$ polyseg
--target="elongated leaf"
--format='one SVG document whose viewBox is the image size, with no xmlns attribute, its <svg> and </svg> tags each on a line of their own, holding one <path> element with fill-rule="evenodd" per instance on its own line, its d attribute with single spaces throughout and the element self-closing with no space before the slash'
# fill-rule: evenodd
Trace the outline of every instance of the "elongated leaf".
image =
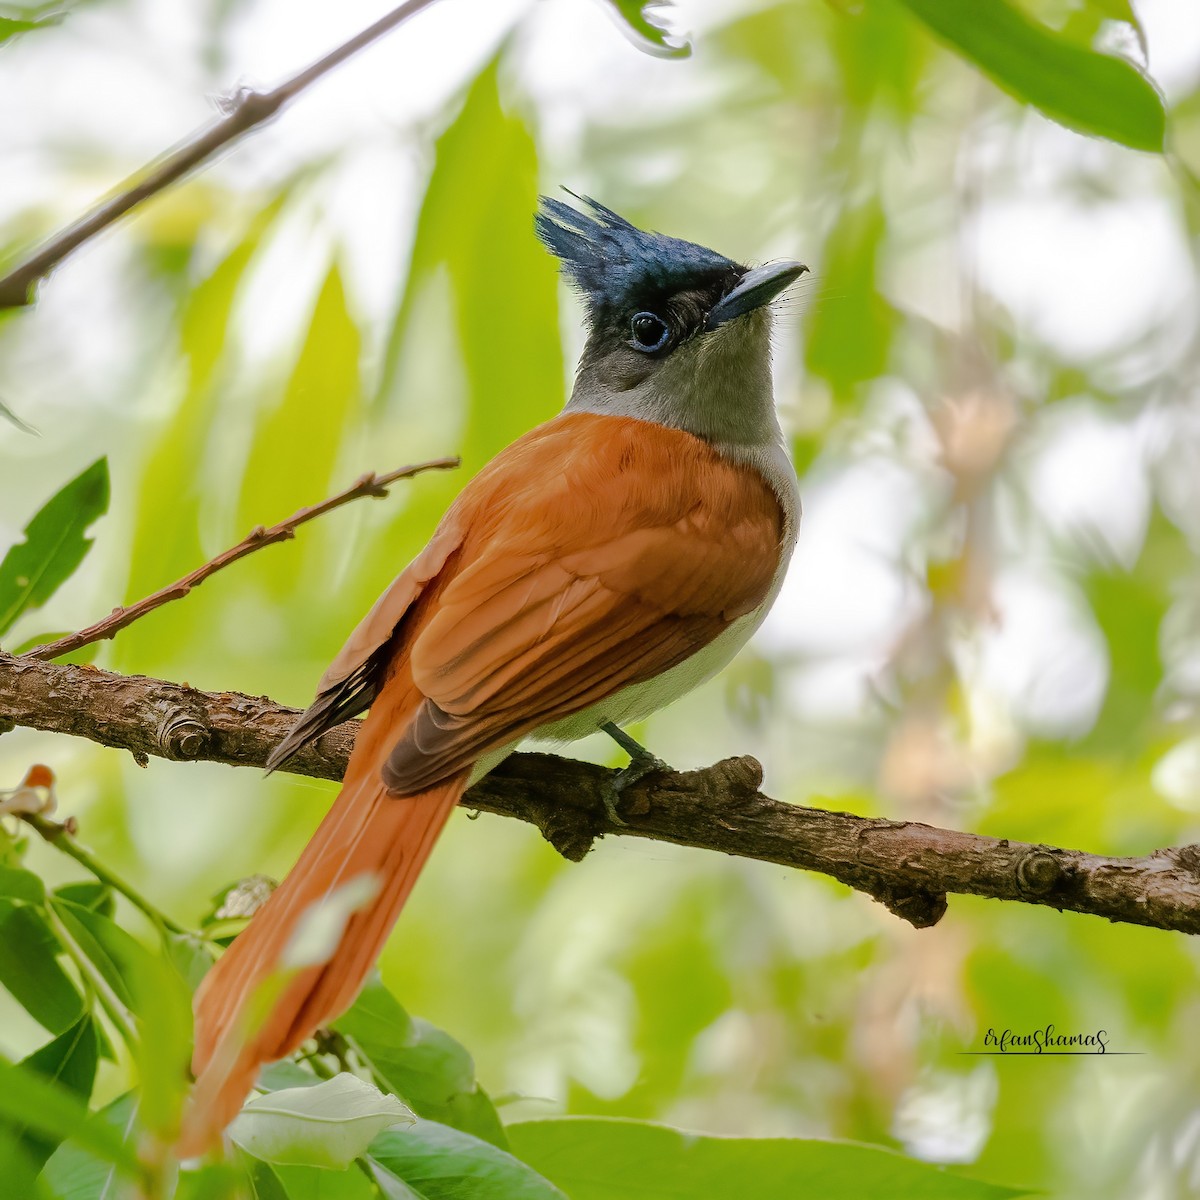
<svg viewBox="0 0 1200 1200">
<path fill-rule="evenodd" d="M 854 1143 L 798 1139 L 739 1139 L 694 1135 L 664 1126 L 633 1121 L 596 1118 L 565 1118 L 517 1123 L 506 1127 L 514 1153 L 564 1190 L 575 1200 L 704 1200 L 717 1196 L 745 1196 L 760 1200 L 792 1200 L 809 1196 L 823 1200 L 860 1200 L 864 1197 L 885 1197 L 889 1200 L 993 1200 L 1029 1194 L 1017 1189 L 959 1177 L 943 1169 L 882 1148 Z"/>
<path fill-rule="evenodd" d="M 88 527 L 107 510 L 109 499 L 108 461 L 102 457 L 62 488 L 42 507 L 25 528 L 23 540 L 12 547 L 0 564 L 0 634 L 6 631 L 24 611 L 41 606 L 77 568 L 93 543 L 84 536 Z"/>
<path fill-rule="evenodd" d="M 625 28 L 633 35 L 633 39 L 639 47 L 656 56 L 677 58 L 686 57 L 692 52 L 687 40 L 674 37 L 669 34 L 666 24 L 659 19 L 663 10 L 671 7 L 669 0 L 653 4 L 653 0 L 604 0 L 617 13 Z M 646 12 L 651 6 L 656 10 L 653 14 Z"/>
<path fill-rule="evenodd" d="M 168 959 L 152 953 L 103 914 L 55 896 L 53 907 L 78 943 L 119 996 L 137 1016 L 141 1041 L 137 1053 L 140 1074 L 144 1125 L 155 1132 L 171 1132 L 187 1087 L 191 1026 L 190 991 Z"/>
<path fill-rule="evenodd" d="M 317 1086 L 282 1090 L 250 1100 L 228 1130 L 233 1142 L 255 1158 L 274 1164 L 288 1164 L 341 1169 L 350 1165 L 385 1128 L 414 1120 L 410 1110 L 393 1096 L 388 1096 L 353 1075 L 343 1073 Z"/>
<path fill-rule="evenodd" d="M 372 1142 L 368 1162 L 384 1188 L 390 1179 L 403 1184 L 418 1200 L 541 1200 L 567 1200 L 563 1192 L 524 1163 L 490 1143 L 436 1122 L 421 1120 L 409 1131 L 383 1133 Z"/>
<path fill-rule="evenodd" d="M 925 25 L 1014 96 L 1037 107 L 1050 118 L 1080 132 L 1096 135 L 1141 150 L 1162 152 L 1165 134 L 1165 111 L 1161 96 L 1131 62 L 1086 49 L 1029 18 L 1005 0 L 900 0 Z"/>
<path fill-rule="evenodd" d="M 59 963 L 60 944 L 44 917 L 33 907 L 0 901 L 0 983 L 48 1032 L 58 1035 L 79 1021 L 84 1009 L 82 997 Z"/>
<path fill-rule="evenodd" d="M 99 1054 L 99 1043 L 94 1022 L 88 1014 L 62 1034 L 24 1059 L 20 1065 L 34 1071 L 80 1096 L 86 1102 L 91 1095 Z M 35 1135 L 22 1127 L 18 1129 L 29 1158 L 39 1166 L 47 1160 L 59 1143 L 59 1138 Z"/>
<path fill-rule="evenodd" d="M 9 1123 L 17 1123 L 59 1141 L 71 1139 L 80 1147 L 131 1174 L 139 1171 L 135 1153 L 103 1119 L 91 1119 L 86 1106 L 75 1093 L 45 1079 L 35 1071 L 0 1060 L 0 1118 Z"/>
<path fill-rule="evenodd" d="M 362 341 L 349 306 L 339 266 L 331 265 L 317 297 L 301 349 L 279 405 L 260 420 L 244 472 L 239 512 L 241 525 L 248 528 L 283 516 L 329 490 L 344 434 L 355 416 L 360 399 L 359 361 Z M 278 547 L 267 580 L 279 598 L 294 596 L 301 559 L 295 547 Z"/>
<path fill-rule="evenodd" d="M 502 1125 L 490 1100 L 477 1083 L 474 1062 L 469 1052 L 447 1033 L 418 1018 L 411 1018 L 376 975 L 369 981 L 350 1010 L 335 1022 L 335 1027 L 349 1038 L 357 1051 L 366 1058 L 379 1078 L 419 1115 L 470 1133 L 502 1148 L 506 1146 Z"/>
<path fill-rule="evenodd" d="M 90 918 L 99 916 L 88 909 L 54 896 L 51 901 L 53 909 L 81 950 L 96 967 L 122 1003 L 128 1007 L 132 1007 L 132 995 L 124 972 L 113 954 L 112 943 L 119 941 L 116 937 L 105 937 L 104 942 L 97 938 L 94 928 L 107 935 L 107 931 Z M 126 938 L 130 937 L 122 929 L 119 933 Z"/>
<path fill-rule="evenodd" d="M 127 594 L 136 599 L 189 571 L 209 557 L 199 535 L 201 508 L 211 504 L 212 470 L 204 451 L 223 419 L 219 388 L 232 332 L 231 315 L 247 273 L 286 202 L 286 190 L 275 197 L 248 225 L 243 239 L 189 295 L 181 313 L 180 338 L 187 369 L 183 400 L 150 449 L 139 491 L 136 522 L 132 533 Z M 167 605 L 151 618 L 131 626 L 115 645 L 116 658 L 145 664 L 147 653 L 154 654 L 196 635 L 194 599 L 187 605 Z M 163 497 L 169 497 L 169 509 L 164 508 Z M 269 515 L 258 514 L 256 523 Z"/>
</svg>

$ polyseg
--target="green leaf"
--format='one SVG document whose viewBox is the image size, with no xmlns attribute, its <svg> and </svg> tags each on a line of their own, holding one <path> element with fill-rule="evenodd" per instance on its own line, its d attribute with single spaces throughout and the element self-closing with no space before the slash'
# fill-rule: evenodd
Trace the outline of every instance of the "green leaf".
<svg viewBox="0 0 1200 1200">
<path fill-rule="evenodd" d="M 61 945 L 44 917 L 35 908 L 0 901 L 0 984 L 49 1032 L 56 1035 L 64 1032 L 78 1021 L 84 1010 L 82 997 L 58 961 Z"/>
<path fill-rule="evenodd" d="M 610 0 L 604 0 L 618 15 L 625 29 L 633 35 L 633 39 L 639 47 L 656 56 L 676 58 L 687 57 L 692 52 L 688 40 L 671 37 L 667 25 L 658 18 L 662 10 L 672 7 L 669 0 Z M 657 11 L 652 15 L 645 10 L 653 6 Z"/>
<path fill-rule="evenodd" d="M 200 539 L 200 512 L 211 509 L 214 472 L 205 450 L 229 417 L 221 405 L 221 386 L 233 329 L 231 317 L 244 281 L 288 196 L 285 188 L 247 224 L 245 236 L 187 297 L 179 318 L 180 347 L 187 370 L 183 399 L 158 437 L 150 445 L 137 500 L 136 517 L 129 548 L 130 575 L 125 592 L 138 599 L 191 570 L 210 557 Z M 128 629 L 114 647 L 115 658 L 145 663 L 147 655 L 197 636 L 194 599 L 187 605 L 169 605 Z"/>
<path fill-rule="evenodd" d="M 883 374 L 888 364 L 896 313 L 878 289 L 878 263 L 888 230 L 882 205 L 876 196 L 859 205 L 845 204 L 820 255 L 821 271 L 824 278 L 837 281 L 839 296 L 813 312 L 806 347 L 806 365 L 810 371 L 828 381 L 839 404 L 848 405 L 855 397 L 855 386 Z"/>
<path fill-rule="evenodd" d="M 564 1118 L 523 1122 L 506 1127 L 515 1154 L 577 1200 L 702 1200 L 717 1196 L 745 1196 L 760 1200 L 793 1200 L 809 1196 L 823 1200 L 860 1200 L 864 1197 L 885 1197 L 889 1200 L 992 1200 L 1028 1194 L 1022 1190 L 960 1177 L 941 1168 L 882 1148 L 855 1143 L 799 1139 L 739 1139 L 697 1135 L 654 1124 L 603 1118 Z"/>
<path fill-rule="evenodd" d="M 282 1186 L 288 1200 L 380 1200 L 379 1191 L 358 1162 L 352 1167 L 338 1171 L 306 1166 L 279 1166 L 274 1169 L 275 1175 Z"/>
<path fill-rule="evenodd" d="M 27 1057 L 20 1065 L 34 1071 L 80 1096 L 85 1102 L 90 1097 L 95 1077 L 99 1053 L 99 1043 L 94 1022 L 88 1014 L 68 1030 Z M 40 1167 L 51 1155 L 61 1139 L 30 1134 L 23 1127 L 20 1131 L 29 1157 Z"/>
<path fill-rule="evenodd" d="M 33 873 L 22 868 L 10 867 L 0 865 L 0 897 L 38 905 L 45 904 L 45 888 L 40 878 Z"/>
<path fill-rule="evenodd" d="M 516 115 L 504 112 L 500 100 L 495 61 L 475 79 L 455 120 L 438 140 L 435 163 L 417 227 L 408 283 L 389 343 L 381 396 L 406 395 L 402 372 L 410 360 L 408 339 L 421 336 L 433 289 L 448 273 L 460 346 L 445 362 L 445 372 L 455 378 L 466 368 L 468 392 L 461 451 L 464 470 L 473 473 L 502 448 L 563 406 L 563 377 L 555 265 L 534 237 L 533 218 L 538 195 L 536 147 L 527 128 Z M 459 476 L 441 481 L 446 492 L 455 493 L 464 481 Z"/>
<path fill-rule="evenodd" d="M 279 403 L 260 420 L 244 471 L 238 518 L 245 529 L 272 522 L 328 493 L 344 435 L 355 419 L 360 399 L 360 372 L 361 336 L 349 307 L 340 267 L 335 263 L 330 266 L 316 300 L 300 352 Z M 294 596 L 302 557 L 297 545 L 274 547 L 272 569 L 265 578 L 278 597 Z"/>
<path fill-rule="evenodd" d="M 80 1147 L 130 1173 L 140 1173 L 136 1154 L 104 1120 L 90 1118 L 86 1106 L 75 1093 L 45 1079 L 36 1072 L 0 1059 L 0 1119 L 25 1126 L 57 1141 L 71 1139 Z"/>
<path fill-rule="evenodd" d="M 525 1164 L 495 1145 L 436 1122 L 421 1120 L 411 1130 L 381 1134 L 371 1144 L 368 1163 L 385 1190 L 390 1181 L 400 1182 L 419 1200 L 566 1200 L 564 1193 Z"/>
<path fill-rule="evenodd" d="M 38 1164 L 30 1158 L 26 1148 L 18 1138 L 0 1127 L 0 1180 L 3 1180 L 4 1194 L 26 1200 L 48 1200 L 50 1193 L 46 1185 L 39 1177 Z"/>
<path fill-rule="evenodd" d="M 246 1200 L 246 1180 L 244 1172 L 233 1164 L 225 1163 L 207 1163 L 198 1170 L 180 1173 L 178 1190 L 174 1194 L 174 1200 Z"/>
<path fill-rule="evenodd" d="M 900 0 L 919 20 L 1016 98 L 1032 104 L 1053 120 L 1080 132 L 1096 135 L 1143 151 L 1163 151 L 1166 121 L 1163 100 L 1153 85 L 1132 63 L 1076 45 L 1070 39 L 1034 21 L 1004 0 Z"/>
<path fill-rule="evenodd" d="M 53 907 L 80 946 L 120 998 L 137 1015 L 140 1038 L 137 1054 L 141 1084 L 143 1121 L 148 1129 L 158 1132 L 172 1131 L 186 1092 L 191 1044 L 191 991 L 168 959 L 152 953 L 124 930 L 102 914 L 56 896 Z"/>
<path fill-rule="evenodd" d="M 6 17 L 0 17 L 0 44 L 22 33 L 37 29 L 54 22 L 30 20 Z M 0 403 L 0 414 L 7 416 L 9 412 L 4 405 Z M 19 426 L 24 426 L 24 422 L 18 422 Z"/>
<path fill-rule="evenodd" d="M 409 1109 L 393 1096 L 389 1096 L 351 1074 L 343 1073 L 314 1087 L 287 1089 L 251 1099 L 230 1126 L 229 1134 L 234 1143 L 254 1157 L 273 1164 L 288 1164 L 340 1169 L 348 1166 L 367 1149 L 373 1139 L 387 1128 L 414 1119 Z"/>
<path fill-rule="evenodd" d="M 126 947 L 120 944 L 122 938 L 132 940 L 127 933 L 93 911 L 57 897 L 52 897 L 51 905 L 80 949 L 97 969 L 123 1005 L 132 1009 L 132 995 L 119 961 Z"/>
<path fill-rule="evenodd" d="M 77 568 L 93 543 L 84 536 L 89 526 L 108 509 L 109 485 L 107 460 L 102 457 L 62 488 L 42 507 L 25 528 L 23 540 L 11 547 L 0 565 L 0 634 L 4 633 L 24 611 L 41 606 Z"/>
<path fill-rule="evenodd" d="M 252 1192 L 253 1200 L 289 1200 L 287 1193 L 272 1167 L 262 1161 L 245 1156 L 244 1160 Z"/>
<path fill-rule="evenodd" d="M 1190 557 L 1188 542 L 1181 532 L 1157 507 L 1153 510 L 1139 558 L 1131 571 L 1106 560 L 1107 552 L 1099 551 L 1100 563 L 1084 575 L 1081 584 L 1109 649 L 1109 678 L 1103 706 L 1085 745 L 1105 751 L 1131 744 L 1143 735 L 1156 710 L 1156 696 L 1164 675 L 1164 663 L 1159 641 L 1163 621 L 1177 595 Z"/>
<path fill-rule="evenodd" d="M 366 984 L 352 1008 L 335 1022 L 335 1028 L 348 1037 L 356 1050 L 368 1061 L 378 1078 L 422 1117 L 441 1122 L 504 1148 L 504 1130 L 492 1104 L 477 1082 L 472 1055 L 452 1037 L 424 1020 L 410 1017 L 376 975 Z"/>
<path fill-rule="evenodd" d="M 56 1200 L 123 1200 L 124 1192 L 119 1185 L 119 1174 L 112 1163 L 73 1142 L 67 1142 L 60 1145 L 47 1163 L 42 1173 Z M 135 1093 L 128 1092 L 111 1102 L 92 1119 L 109 1128 L 122 1144 L 132 1149 L 137 1108 Z"/>
<path fill-rule="evenodd" d="M 53 894 L 78 906 L 95 912 L 106 917 L 112 917 L 115 910 L 115 900 L 111 889 L 108 885 L 97 880 L 68 883 L 55 888 Z"/>
</svg>

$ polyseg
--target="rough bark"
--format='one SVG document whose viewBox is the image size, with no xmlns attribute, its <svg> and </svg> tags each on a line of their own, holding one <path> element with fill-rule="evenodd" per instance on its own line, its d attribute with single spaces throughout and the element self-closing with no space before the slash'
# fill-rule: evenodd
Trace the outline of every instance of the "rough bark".
<svg viewBox="0 0 1200 1200">
<path fill-rule="evenodd" d="M 578 862 L 600 836 L 635 836 L 697 847 L 823 873 L 870 895 L 917 928 L 935 924 L 946 910 L 948 894 L 969 894 L 1097 915 L 1111 920 L 1191 933 L 1200 932 L 1200 845 L 1161 849 L 1140 857 L 1112 857 L 937 828 L 915 822 L 867 818 L 784 803 L 761 793 L 762 769 L 752 757 L 728 759 L 700 771 L 655 773 L 621 793 L 618 824 L 609 817 L 605 802 L 615 771 L 549 754 L 515 754 L 465 795 L 463 806 L 529 821 L 567 858 Z M 260 767 L 298 713 L 269 699 L 230 692 L 210 693 L 166 681 L 0 654 L 0 723 L 74 735 L 129 752 L 144 765 L 150 757 Z M 353 743 L 357 722 L 346 722 L 290 761 L 286 770 L 315 778 L 340 779 Z"/>
</svg>

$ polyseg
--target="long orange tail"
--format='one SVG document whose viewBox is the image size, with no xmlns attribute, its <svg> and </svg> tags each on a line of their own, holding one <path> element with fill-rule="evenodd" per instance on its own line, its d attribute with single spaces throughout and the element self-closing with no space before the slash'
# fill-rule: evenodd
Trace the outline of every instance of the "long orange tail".
<svg viewBox="0 0 1200 1200">
<path fill-rule="evenodd" d="M 385 792 L 380 769 L 405 719 L 396 710 L 408 708 L 412 693 L 404 680 L 392 678 L 362 727 L 339 796 L 288 876 L 205 978 L 195 1000 L 196 1042 L 192 1066 L 198 1078 L 177 1147 L 179 1157 L 191 1157 L 211 1150 L 251 1089 L 262 1065 L 290 1054 L 321 1025 L 348 1009 L 378 956 L 440 832 L 467 783 L 467 771 L 419 795 L 398 797 Z M 297 967 L 288 963 L 298 930 L 319 904 L 340 888 L 364 877 L 376 890 L 349 918 L 333 955 L 317 965 Z M 283 989 L 272 999 L 268 994 L 272 987 Z"/>
</svg>

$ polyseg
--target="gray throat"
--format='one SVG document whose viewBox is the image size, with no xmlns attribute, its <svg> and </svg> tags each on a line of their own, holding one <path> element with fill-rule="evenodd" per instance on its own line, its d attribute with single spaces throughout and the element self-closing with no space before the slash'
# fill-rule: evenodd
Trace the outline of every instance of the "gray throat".
<svg viewBox="0 0 1200 1200">
<path fill-rule="evenodd" d="M 645 377 L 629 384 L 614 371 L 605 357 L 582 359 L 567 411 L 633 417 L 695 434 L 741 459 L 748 452 L 784 444 L 775 410 L 769 351 L 769 312 L 763 308 L 682 344 Z"/>
</svg>

